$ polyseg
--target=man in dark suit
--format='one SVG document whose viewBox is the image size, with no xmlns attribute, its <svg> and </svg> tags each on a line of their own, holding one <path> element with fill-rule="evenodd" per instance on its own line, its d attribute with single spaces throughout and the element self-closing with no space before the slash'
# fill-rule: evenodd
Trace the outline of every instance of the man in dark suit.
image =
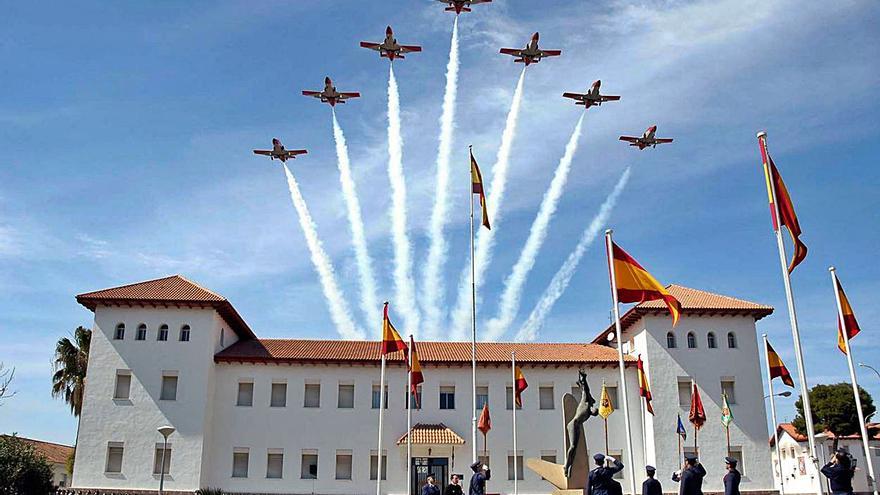
<svg viewBox="0 0 880 495">
<path fill-rule="evenodd" d="M 723 479 L 725 490 L 725 495 L 740 495 L 740 491 L 739 489 L 741 478 L 741 474 L 737 469 L 738 460 L 730 457 L 725 457 L 725 460 L 727 472 Z"/>
<path fill-rule="evenodd" d="M 647 479 L 643 482 L 642 489 L 642 495 L 662 495 L 662 487 L 659 481 L 654 478 L 656 470 L 655 467 L 649 465 L 644 469 L 646 469 Z"/>
<path fill-rule="evenodd" d="M 623 470 L 624 466 L 619 460 L 598 453 L 593 456 L 596 467 L 589 474 L 586 485 L 583 491 L 583 495 L 613 495 L 617 490 L 614 484 L 618 483 L 613 479 L 614 474 Z M 612 462 L 612 466 L 605 467 L 606 459 Z"/>
<path fill-rule="evenodd" d="M 691 454 L 685 456 L 686 459 L 682 471 L 674 473 L 672 477 L 673 481 L 680 482 L 680 495 L 703 495 L 702 490 L 702 483 L 706 473 L 705 469 L 698 461 L 697 457 Z"/>
<path fill-rule="evenodd" d="M 835 495 L 851 495 L 853 492 L 852 481 L 854 474 L 854 470 L 849 456 L 843 449 L 838 449 L 831 461 L 821 469 L 822 474 L 829 478 L 831 491 Z"/>
<path fill-rule="evenodd" d="M 490 480 L 491 474 L 488 466 L 483 464 L 478 461 L 472 464 L 470 467 L 474 473 L 470 481 L 469 488 L 469 495 L 485 495 L 485 489 L 486 481 Z"/>
<path fill-rule="evenodd" d="M 435 478 L 433 474 L 428 474 L 426 480 L 426 484 L 422 488 L 421 495 L 441 495 L 439 487 L 435 483 Z"/>
</svg>

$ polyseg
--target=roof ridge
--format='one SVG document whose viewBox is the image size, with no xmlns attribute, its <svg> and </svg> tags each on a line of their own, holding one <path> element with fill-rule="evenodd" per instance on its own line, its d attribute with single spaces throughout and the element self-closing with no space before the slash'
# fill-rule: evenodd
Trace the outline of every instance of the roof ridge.
<svg viewBox="0 0 880 495">
<path fill-rule="evenodd" d="M 302 338 L 268 337 L 266 338 L 257 338 L 258 341 L 263 342 L 271 341 L 276 342 L 312 342 L 359 343 L 380 343 L 382 339 L 343 339 L 321 338 Z M 527 342 L 497 341 L 478 341 L 477 345 L 485 344 L 494 345 L 531 346 L 536 344 L 543 345 L 555 345 L 578 346 L 598 345 L 587 342 L 549 342 L 545 341 Z M 427 340 L 418 340 L 417 344 L 465 344 L 470 345 L 471 341 L 467 340 L 459 341 Z"/>
<path fill-rule="evenodd" d="M 212 290 L 207 288 L 196 282 L 195 282 L 181 274 L 176 274 L 168 278 L 177 277 L 184 281 L 189 283 L 217 297 L 223 300 L 227 300 L 224 296 Z"/>
<path fill-rule="evenodd" d="M 198 284 L 195 284 L 178 274 L 173 274 L 171 275 L 165 276 L 127 284 L 102 288 L 79 294 L 77 297 L 82 297 L 101 292 L 112 290 L 122 289 L 139 285 L 177 278 L 183 279 L 198 286 Z"/>
</svg>

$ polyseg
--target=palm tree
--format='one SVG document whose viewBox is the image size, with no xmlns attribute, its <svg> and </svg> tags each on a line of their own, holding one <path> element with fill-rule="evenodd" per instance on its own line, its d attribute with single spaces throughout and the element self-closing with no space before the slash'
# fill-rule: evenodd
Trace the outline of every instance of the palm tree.
<svg viewBox="0 0 880 495">
<path fill-rule="evenodd" d="M 52 380 L 52 396 L 56 398 L 61 397 L 68 403 L 74 416 L 79 417 L 82 407 L 91 336 L 91 330 L 79 325 L 74 332 L 73 337 L 74 343 L 67 337 L 61 338 L 56 345 L 54 364 L 54 372 Z"/>
</svg>

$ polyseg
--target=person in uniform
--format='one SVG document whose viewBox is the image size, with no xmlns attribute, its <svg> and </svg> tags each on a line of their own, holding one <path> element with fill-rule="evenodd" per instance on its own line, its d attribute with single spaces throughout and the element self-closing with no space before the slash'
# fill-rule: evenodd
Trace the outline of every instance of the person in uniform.
<svg viewBox="0 0 880 495">
<path fill-rule="evenodd" d="M 598 453 L 593 456 L 596 466 L 589 474 L 586 485 L 583 490 L 583 495 L 612 495 L 619 494 L 622 490 L 619 484 L 613 478 L 614 474 L 623 470 L 624 466 L 620 461 L 611 457 L 607 457 L 600 453 Z M 606 459 L 612 462 L 612 466 L 606 467 Z M 617 487 L 613 486 L 617 483 Z"/>
<path fill-rule="evenodd" d="M 485 489 L 486 481 L 490 480 L 491 474 L 488 466 L 478 461 L 472 464 L 470 467 L 474 473 L 470 481 L 468 495 L 485 495 Z"/>
<path fill-rule="evenodd" d="M 422 488 L 421 495 L 440 495 L 440 489 L 435 483 L 435 478 L 433 474 L 428 474 L 426 480 L 426 484 Z"/>
<path fill-rule="evenodd" d="M 725 495 L 740 495 L 740 491 L 739 489 L 741 478 L 741 474 L 737 469 L 738 460 L 730 457 L 725 457 L 725 460 L 727 472 L 723 478 L 723 482 L 725 489 Z"/>
<path fill-rule="evenodd" d="M 834 495 L 852 495 L 853 491 L 852 482 L 854 471 L 849 457 L 843 449 L 838 449 L 831 461 L 821 469 L 822 474 L 829 478 L 831 490 Z"/>
<path fill-rule="evenodd" d="M 682 470 L 673 474 L 672 480 L 681 483 L 679 491 L 680 495 L 703 495 L 702 490 L 702 483 L 706 473 L 705 469 L 698 461 L 697 457 L 691 454 L 685 455 L 685 461 Z"/>
<path fill-rule="evenodd" d="M 646 465 L 646 471 L 647 479 L 643 482 L 642 489 L 642 495 L 663 495 L 661 483 L 658 480 L 654 478 L 656 470 L 654 466 Z"/>
<path fill-rule="evenodd" d="M 445 490 L 444 495 L 463 495 L 462 487 L 460 483 L 460 478 L 458 474 L 453 474 L 451 477 L 451 482 L 447 486 Z"/>
</svg>

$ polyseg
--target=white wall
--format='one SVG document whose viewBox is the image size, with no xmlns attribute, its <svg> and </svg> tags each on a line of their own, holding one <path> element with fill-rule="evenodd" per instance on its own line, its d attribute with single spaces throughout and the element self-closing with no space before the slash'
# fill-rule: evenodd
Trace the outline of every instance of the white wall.
<svg viewBox="0 0 880 495">
<path fill-rule="evenodd" d="M 781 464 L 784 477 L 784 488 L 787 493 L 816 493 L 817 478 L 815 470 L 810 463 L 807 442 L 798 442 L 785 432 L 780 434 L 780 448 L 785 450 Z M 857 467 L 853 481 L 854 492 L 870 492 L 871 488 L 868 482 L 866 458 L 861 440 L 844 439 L 839 441 L 838 448 L 847 448 L 857 462 Z M 820 435 L 817 438 L 817 444 L 820 468 L 832 458 L 832 441 Z M 873 450 L 871 455 L 875 468 L 880 466 L 880 450 Z M 771 455 L 775 467 L 777 463 L 776 451 L 773 447 Z M 818 477 L 827 489 L 827 479 L 819 473 Z M 880 441 L 872 440 L 870 446 L 880 448 Z M 806 472 L 801 471 L 800 466 L 801 459 L 806 467 Z M 795 456 L 790 455 L 793 449 Z"/>
</svg>

